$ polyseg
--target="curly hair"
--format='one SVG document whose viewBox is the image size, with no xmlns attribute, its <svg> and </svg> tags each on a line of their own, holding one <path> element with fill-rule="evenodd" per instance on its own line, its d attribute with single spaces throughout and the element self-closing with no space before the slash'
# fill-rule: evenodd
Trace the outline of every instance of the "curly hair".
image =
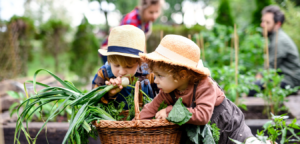
<svg viewBox="0 0 300 144">
<path fill-rule="evenodd" d="M 181 66 L 171 65 L 164 62 L 158 62 L 150 60 L 145 60 L 145 61 L 148 65 L 148 69 L 151 73 L 153 71 L 153 67 L 156 66 L 161 69 L 162 69 L 167 72 L 171 74 L 175 80 L 179 80 L 183 78 L 187 78 L 191 84 L 198 83 L 207 76 L 205 75 L 200 74 L 189 69 L 185 67 Z"/>
</svg>

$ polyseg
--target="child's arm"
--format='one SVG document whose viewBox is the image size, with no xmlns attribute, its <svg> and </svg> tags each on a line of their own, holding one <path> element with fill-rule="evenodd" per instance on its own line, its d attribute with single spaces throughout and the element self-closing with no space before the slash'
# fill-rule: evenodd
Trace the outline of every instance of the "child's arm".
<svg viewBox="0 0 300 144">
<path fill-rule="evenodd" d="M 160 105 L 163 101 L 169 105 L 168 107 L 171 106 L 168 100 L 165 99 L 165 95 L 161 92 L 159 92 L 159 93 L 153 100 L 153 101 L 145 105 L 142 110 L 140 114 L 140 118 L 141 120 L 144 119 L 152 119 L 156 114 Z"/>
<path fill-rule="evenodd" d="M 216 84 L 212 82 L 210 78 L 206 78 L 201 81 L 200 82 L 197 87 L 195 95 L 195 100 L 196 104 L 195 108 L 187 108 L 192 114 L 192 116 L 190 120 L 186 123 L 197 125 L 204 125 L 208 123 L 213 113 L 213 112 L 218 94 L 217 92 L 218 88 Z"/>
<path fill-rule="evenodd" d="M 117 79 L 109 79 L 107 75 L 108 75 L 105 68 L 100 68 L 94 78 L 92 82 L 92 89 L 96 88 L 100 86 L 114 84 L 116 85 L 121 84 L 121 79 L 115 78 Z M 111 90 L 101 98 L 101 102 L 107 104 L 110 99 L 115 99 L 115 97 L 114 97 L 117 93 L 121 91 L 122 87 L 122 86 Z"/>
</svg>

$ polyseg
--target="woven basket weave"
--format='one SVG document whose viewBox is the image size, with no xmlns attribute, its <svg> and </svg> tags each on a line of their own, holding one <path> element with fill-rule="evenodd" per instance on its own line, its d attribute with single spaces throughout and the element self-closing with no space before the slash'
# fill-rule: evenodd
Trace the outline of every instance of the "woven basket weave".
<svg viewBox="0 0 300 144">
<path fill-rule="evenodd" d="M 96 126 L 100 139 L 103 144 L 180 144 L 181 132 L 179 126 L 164 119 L 140 120 L 139 101 L 139 86 L 140 82 L 137 80 L 135 87 L 134 104 L 135 102 L 135 120 L 131 121 L 116 121 L 102 120 L 98 123 L 94 122 L 95 127 Z"/>
</svg>

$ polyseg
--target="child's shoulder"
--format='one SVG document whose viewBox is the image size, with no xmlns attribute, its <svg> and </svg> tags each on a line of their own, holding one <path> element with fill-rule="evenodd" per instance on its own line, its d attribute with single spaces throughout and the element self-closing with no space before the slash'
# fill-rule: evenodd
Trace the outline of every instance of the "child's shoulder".
<svg viewBox="0 0 300 144">
<path fill-rule="evenodd" d="M 103 79 L 105 79 L 109 78 L 114 77 L 113 72 L 112 74 L 111 66 L 106 62 L 105 64 L 100 67 L 100 69 L 98 69 L 97 75 Z"/>
<path fill-rule="evenodd" d="M 208 85 L 213 85 L 217 83 L 209 76 L 205 76 L 207 77 L 202 77 L 204 78 L 200 80 L 198 86 L 205 85 L 203 84 Z"/>
</svg>

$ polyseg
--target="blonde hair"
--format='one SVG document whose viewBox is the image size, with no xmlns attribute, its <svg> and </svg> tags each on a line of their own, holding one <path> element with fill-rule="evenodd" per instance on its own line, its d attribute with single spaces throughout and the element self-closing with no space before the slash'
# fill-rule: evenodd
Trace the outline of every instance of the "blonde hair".
<svg viewBox="0 0 300 144">
<path fill-rule="evenodd" d="M 140 0 L 140 2 L 139 6 L 140 12 L 142 12 L 150 6 L 152 5 L 161 4 L 159 5 L 163 6 L 165 2 L 165 0 Z"/>
<path fill-rule="evenodd" d="M 134 58 L 125 56 L 117 55 L 108 55 L 107 58 L 108 63 L 115 63 L 119 64 L 124 67 L 126 66 L 130 66 L 137 63 L 140 65 L 141 65 L 141 59 L 139 58 Z"/>
</svg>

